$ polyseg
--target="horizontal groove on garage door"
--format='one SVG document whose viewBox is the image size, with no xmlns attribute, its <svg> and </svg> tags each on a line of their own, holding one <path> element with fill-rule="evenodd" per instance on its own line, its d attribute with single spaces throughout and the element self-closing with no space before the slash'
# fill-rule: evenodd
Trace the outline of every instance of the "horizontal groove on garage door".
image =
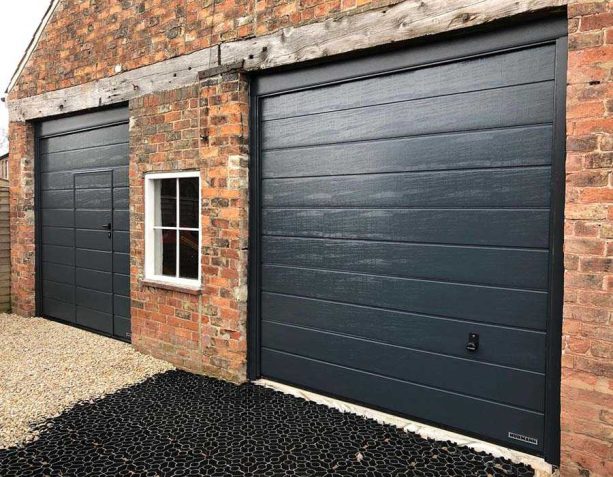
<svg viewBox="0 0 613 477">
<path fill-rule="evenodd" d="M 474 130 L 551 123 L 553 116 L 553 81 L 544 83 L 531 84 L 491 90 L 374 106 L 286 119 L 263 121 L 262 142 L 265 149 L 340 143 L 348 141 L 410 136 L 458 131 L 460 125 L 462 130 Z"/>
<path fill-rule="evenodd" d="M 80 287 L 77 286 L 76 291 L 76 304 L 81 306 L 102 312 L 112 313 L 113 309 L 113 295 L 110 293 L 101 292 Z"/>
<path fill-rule="evenodd" d="M 549 211 L 543 210 L 442 209 L 293 209 L 262 209 L 262 229 L 264 235 L 342 239 L 382 240 L 387 241 L 502 246 L 529 248 L 548 248 Z"/>
<path fill-rule="evenodd" d="M 530 371 L 545 372 L 545 332 L 501 326 L 423 314 L 412 313 L 342 302 L 293 296 L 269 292 L 263 292 L 261 296 L 262 315 L 265 321 L 290 325 L 364 338 L 395 345 L 467 358 L 478 361 L 509 366 Z M 466 350 L 466 338 L 470 332 L 478 332 L 484 344 L 476 355 Z M 487 343 L 497 343 L 489 347 Z"/>
<path fill-rule="evenodd" d="M 539 250 L 489 247 L 430 244 L 397 243 L 351 240 L 335 240 L 315 238 L 264 236 L 261 245 L 262 261 L 267 264 L 343 271 L 410 278 L 456 281 L 457 282 L 531 289 L 547 290 L 549 255 L 546 250 Z"/>
<path fill-rule="evenodd" d="M 112 213 L 108 210 L 88 210 L 80 209 L 74 212 L 75 218 L 75 226 L 79 229 L 85 229 L 100 230 L 101 225 L 112 222 Z"/>
<path fill-rule="evenodd" d="M 263 179 L 261 192 L 263 207 L 288 208 L 292 207 L 305 208 L 325 207 L 330 208 L 359 207 L 373 208 L 400 207 L 426 208 L 447 207 L 523 208 L 532 207 L 548 208 L 550 201 L 549 185 L 551 180 L 551 173 L 549 165 L 536 168 L 484 169 L 478 170 L 396 173 L 350 176 L 333 176 L 310 178 Z"/>
<path fill-rule="evenodd" d="M 111 314 L 101 312 L 76 305 L 76 323 L 82 326 L 107 334 L 113 334 L 113 315 Z"/>
<path fill-rule="evenodd" d="M 399 346 L 367 339 L 289 325 L 264 321 L 262 325 L 262 336 L 266 343 L 266 348 L 356 369 L 426 386 L 461 393 L 468 396 L 484 398 L 494 402 L 504 403 L 535 411 L 543 412 L 544 400 L 544 374 L 457 357 Z M 524 389 L 536 389 L 540 392 L 526 393 Z M 467 375 L 471 376 L 470 380 L 465 379 Z"/>
<path fill-rule="evenodd" d="M 128 252 L 124 253 L 115 252 L 113 256 L 113 268 L 115 273 L 119 273 L 127 275 L 131 274 L 130 273 L 130 265 L 129 254 Z"/>
<path fill-rule="evenodd" d="M 115 230 L 129 232 L 129 207 L 128 210 L 113 210 L 113 226 Z"/>
<path fill-rule="evenodd" d="M 129 275 L 122 274 L 118 273 L 113 273 L 113 282 L 114 294 L 124 296 L 129 296 L 130 292 L 130 279 Z"/>
<path fill-rule="evenodd" d="M 79 210 L 90 209 L 108 209 L 112 207 L 114 194 L 109 187 L 102 189 L 78 189 L 74 191 L 75 197 L 75 205 Z"/>
<path fill-rule="evenodd" d="M 263 264 L 262 269 L 262 291 L 333 300 L 402 311 L 431 314 L 486 323 L 540 330 L 545 330 L 548 296 L 546 292 L 453 283 L 372 275 L 277 266 Z"/>
<path fill-rule="evenodd" d="M 296 382 L 303 386 L 317 390 L 325 389 L 328 393 L 380 407 L 390 411 L 410 415 L 417 415 L 423 420 L 444 423 L 449 427 L 462 429 L 469 432 L 487 435 L 491 438 L 503 441 L 508 440 L 507 429 L 513 429 L 519 434 L 537 438 L 540 446 L 543 436 L 543 414 L 538 412 L 421 385 L 321 361 L 263 348 L 261 354 L 262 365 L 268 374 L 281 381 Z"/>
<path fill-rule="evenodd" d="M 74 274 L 73 267 L 68 265 L 54 264 L 51 266 L 44 266 L 47 262 L 43 261 L 43 279 L 58 282 L 58 283 L 73 284 L 75 279 Z"/>
<path fill-rule="evenodd" d="M 40 149 L 41 154 L 46 155 L 62 152 L 74 151 L 86 148 L 89 149 L 100 147 L 105 150 L 112 146 L 124 144 L 129 142 L 129 130 L 124 123 L 119 125 L 100 128 L 87 131 L 80 131 L 66 135 L 48 138 L 41 142 Z"/>
<path fill-rule="evenodd" d="M 108 232 L 100 230 L 75 229 L 75 234 L 76 240 L 75 244 L 78 248 L 102 250 L 103 251 L 112 251 L 112 242 L 108 238 Z"/>
<path fill-rule="evenodd" d="M 52 154 L 41 154 L 41 167 L 42 177 L 44 180 L 46 172 L 60 172 L 72 169 L 87 169 L 99 167 L 109 167 L 120 166 L 124 164 L 128 153 L 128 142 L 123 142 L 119 144 L 96 147 L 82 147 L 76 150 L 65 152 L 59 152 Z M 57 181 L 62 181 L 61 174 L 58 175 Z M 87 150 L 87 155 L 83 155 L 83 150 Z"/>
<path fill-rule="evenodd" d="M 301 116 L 310 114 L 418 99 L 544 81 L 554 79 L 554 45 L 544 45 L 491 56 L 487 56 L 443 65 L 410 70 L 364 80 L 342 83 L 330 86 L 324 90 L 316 88 L 309 90 L 269 97 L 263 105 L 261 112 L 263 120 Z"/>
<path fill-rule="evenodd" d="M 42 209 L 59 209 L 72 210 L 74 203 L 73 190 L 42 190 L 41 197 Z"/>
<path fill-rule="evenodd" d="M 43 295 L 62 301 L 68 302 L 72 303 L 74 296 L 74 287 L 71 285 L 56 282 L 49 280 L 43 280 L 44 284 L 43 291 Z"/>
<path fill-rule="evenodd" d="M 46 121 L 41 123 L 39 133 L 41 137 L 63 134 L 70 134 L 79 129 L 96 128 L 108 124 L 122 122 L 127 123 L 129 119 L 129 112 L 128 108 L 116 108 L 102 111 L 97 111 Z"/>
<path fill-rule="evenodd" d="M 63 301 L 58 300 L 54 297 L 45 295 L 42 300 L 43 307 L 48 315 L 68 322 L 75 323 L 75 310 L 76 308 L 74 304 Z"/>
<path fill-rule="evenodd" d="M 113 292 L 112 283 L 110 273 L 80 268 L 77 268 L 76 272 L 77 282 L 79 286 L 95 291 L 109 292 Z"/>
<path fill-rule="evenodd" d="M 398 172 L 529 166 L 550 165 L 551 159 L 552 127 L 548 125 L 533 126 L 435 135 L 422 137 L 382 139 L 332 145 L 301 147 L 297 148 L 262 151 L 262 178 L 370 174 Z"/>
<path fill-rule="evenodd" d="M 41 188 L 44 190 L 62 190 L 60 189 L 72 190 L 73 186 L 73 171 L 56 171 L 54 172 L 43 172 L 40 174 L 41 182 Z M 128 176 L 127 167 L 116 167 L 113 171 L 113 185 L 117 187 L 127 186 Z M 80 161 L 80 165 L 87 164 L 98 167 L 112 167 L 113 159 L 106 163 L 97 156 L 95 161 L 88 155 L 86 158 Z M 101 182 L 94 187 L 107 187 L 110 185 L 103 185 Z M 100 174 L 101 177 L 107 177 L 104 175 Z M 122 160 L 125 162 L 125 155 Z"/>
<path fill-rule="evenodd" d="M 111 272 L 112 268 L 112 252 L 98 251 L 78 249 L 75 252 L 77 266 L 81 268 L 88 268 L 94 270 Z"/>
<path fill-rule="evenodd" d="M 41 222 L 44 227 L 74 227 L 74 214 L 73 209 L 45 209 Z"/>
<path fill-rule="evenodd" d="M 65 246 L 61 246 L 47 245 L 45 247 L 44 260 L 49 263 L 54 263 L 68 265 L 73 266 L 75 263 L 75 258 L 74 251 L 72 247 Z"/>
</svg>

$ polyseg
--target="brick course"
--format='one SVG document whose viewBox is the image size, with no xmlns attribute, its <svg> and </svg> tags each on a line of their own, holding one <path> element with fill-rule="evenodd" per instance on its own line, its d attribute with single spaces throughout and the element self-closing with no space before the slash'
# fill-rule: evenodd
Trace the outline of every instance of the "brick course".
<svg viewBox="0 0 613 477">
<path fill-rule="evenodd" d="M 35 314 L 35 251 L 34 186 L 34 127 L 28 123 L 18 123 L 12 122 L 9 126 L 9 133 L 10 153 L 9 157 L 10 217 L 11 263 L 11 300 L 13 312 L 24 316 L 31 316 Z"/>
<path fill-rule="evenodd" d="M 246 378 L 246 316 L 248 120 L 248 82 L 240 72 L 228 72 L 209 77 L 192 86 L 137 98 L 130 103 L 131 264 L 133 339 L 136 348 L 174 362 L 177 366 L 239 382 Z M 613 476 L 613 195 L 613 4 L 604 0 L 572 0 L 569 6 L 569 54 L 567 100 L 567 169 L 565 217 L 565 267 L 562 375 L 562 476 Z M 96 80 L 224 42 L 266 34 L 284 28 L 389 5 L 398 0 L 90 0 L 63 0 L 8 99 L 21 98 Z M 202 290 L 197 295 L 143 284 L 143 172 L 200 169 L 202 185 Z M 13 310 L 26 316 L 34 313 L 33 127 L 25 123 L 10 123 L 12 290 Z"/>
<path fill-rule="evenodd" d="M 611 412 L 613 399 L 613 248 L 613 157 L 611 153 L 613 138 L 613 122 L 610 105 L 613 94 L 612 72 L 613 60 L 613 16 L 611 3 L 605 2 L 577 2 L 569 5 L 569 58 L 567 100 L 567 160 L 565 246 L 565 298 L 563 332 L 562 385 L 561 400 L 562 476 L 598 476 L 613 475 L 613 421 Z"/>
</svg>

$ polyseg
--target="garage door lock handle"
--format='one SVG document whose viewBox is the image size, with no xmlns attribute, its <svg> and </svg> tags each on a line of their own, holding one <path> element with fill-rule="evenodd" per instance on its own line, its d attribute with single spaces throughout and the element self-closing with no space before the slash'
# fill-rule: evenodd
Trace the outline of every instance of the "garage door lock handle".
<svg viewBox="0 0 613 477">
<path fill-rule="evenodd" d="M 479 335 L 476 333 L 469 333 L 468 342 L 466 346 L 466 350 L 470 352 L 475 352 L 478 350 L 479 346 Z"/>
<path fill-rule="evenodd" d="M 102 225 L 102 228 L 106 230 L 108 230 L 108 237 L 111 238 L 111 235 L 112 225 L 109 221 L 109 223 Z"/>
</svg>

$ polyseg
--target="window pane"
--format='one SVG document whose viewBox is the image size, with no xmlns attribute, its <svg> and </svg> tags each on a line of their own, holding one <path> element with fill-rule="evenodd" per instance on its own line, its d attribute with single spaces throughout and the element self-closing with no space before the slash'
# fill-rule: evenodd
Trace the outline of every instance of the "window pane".
<svg viewBox="0 0 613 477">
<path fill-rule="evenodd" d="M 157 275 L 176 276 L 176 230 L 163 230 L 157 229 L 154 231 L 155 235 L 155 274 Z"/>
<path fill-rule="evenodd" d="M 198 277 L 198 232 L 194 231 L 180 231 L 180 257 L 180 278 L 197 279 Z"/>
<path fill-rule="evenodd" d="M 199 185 L 199 179 L 195 177 L 190 178 L 182 178 L 179 180 L 180 196 L 180 226 L 190 228 L 198 228 L 198 208 L 199 193 L 198 189 Z"/>
<path fill-rule="evenodd" d="M 176 226 L 176 179 L 159 179 L 155 180 L 155 191 L 156 195 L 155 200 L 155 225 L 170 227 Z"/>
</svg>

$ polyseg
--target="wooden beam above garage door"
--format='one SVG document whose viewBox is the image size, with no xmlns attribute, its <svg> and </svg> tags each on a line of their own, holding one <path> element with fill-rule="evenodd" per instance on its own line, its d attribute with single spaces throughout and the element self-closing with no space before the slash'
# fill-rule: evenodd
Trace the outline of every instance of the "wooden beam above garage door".
<svg viewBox="0 0 613 477">
<path fill-rule="evenodd" d="M 329 57 L 374 47 L 480 25 L 501 19 L 563 6 L 568 0 L 432 0 L 428 1 L 407 0 L 394 6 L 292 28 L 287 28 L 256 38 L 230 42 L 81 85 L 9 102 L 10 121 L 25 121 L 119 103 L 154 92 L 174 89 L 197 82 L 198 71 L 221 65 L 244 61 L 246 70 L 261 70 Z"/>
</svg>

